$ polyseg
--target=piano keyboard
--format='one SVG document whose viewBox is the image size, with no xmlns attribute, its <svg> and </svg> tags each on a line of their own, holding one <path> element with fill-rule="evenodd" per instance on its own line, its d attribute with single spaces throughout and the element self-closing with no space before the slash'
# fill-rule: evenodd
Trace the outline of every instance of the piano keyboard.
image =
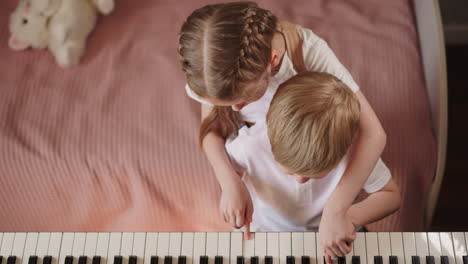
<svg viewBox="0 0 468 264">
<path fill-rule="evenodd" d="M 303 232 L 255 233 L 252 240 L 244 241 L 242 232 L 235 232 L 159 233 L 150 232 L 146 233 L 115 232 L 107 233 L 0 233 L 0 264 L 325 264 L 322 251 L 319 245 L 319 233 Z M 468 233 L 457 232 L 451 233 L 358 233 L 350 254 L 337 260 L 337 264 L 468 264 L 467 250 L 468 244 Z"/>
</svg>

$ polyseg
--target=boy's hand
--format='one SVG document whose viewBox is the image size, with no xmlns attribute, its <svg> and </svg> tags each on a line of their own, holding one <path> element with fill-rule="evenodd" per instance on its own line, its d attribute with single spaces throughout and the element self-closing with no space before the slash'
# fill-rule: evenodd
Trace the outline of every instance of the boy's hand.
<svg viewBox="0 0 468 264">
<path fill-rule="evenodd" d="M 319 226 L 320 240 L 320 244 L 324 252 L 325 259 L 327 264 L 331 264 L 332 262 L 331 258 L 335 258 L 339 257 L 344 256 L 350 252 L 352 243 L 356 238 L 355 227 L 351 220 L 345 212 L 341 212 L 333 214 L 327 214 L 325 211 L 322 217 L 321 222 Z"/>
<path fill-rule="evenodd" d="M 222 214 L 223 219 L 233 227 L 237 229 L 244 227 L 244 236 L 246 239 L 250 239 L 250 223 L 252 220 L 253 210 L 253 206 L 250 195 L 245 185 L 241 180 L 238 183 L 230 185 L 230 186 L 222 190 L 220 206 L 221 216 Z"/>
</svg>

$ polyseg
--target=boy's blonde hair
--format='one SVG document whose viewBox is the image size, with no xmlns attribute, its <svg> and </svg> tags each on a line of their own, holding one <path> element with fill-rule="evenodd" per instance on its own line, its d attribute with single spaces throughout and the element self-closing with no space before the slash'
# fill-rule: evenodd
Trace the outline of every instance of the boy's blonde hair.
<svg viewBox="0 0 468 264">
<path fill-rule="evenodd" d="M 291 78 L 280 85 L 271 103 L 267 117 L 268 132 L 273 154 L 277 162 L 286 168 L 292 173 L 305 177 L 313 177 L 318 173 L 329 170 L 336 166 L 351 146 L 359 127 L 360 105 L 354 92 L 338 79 L 330 74 L 315 72 L 303 72 Z"/>
</svg>

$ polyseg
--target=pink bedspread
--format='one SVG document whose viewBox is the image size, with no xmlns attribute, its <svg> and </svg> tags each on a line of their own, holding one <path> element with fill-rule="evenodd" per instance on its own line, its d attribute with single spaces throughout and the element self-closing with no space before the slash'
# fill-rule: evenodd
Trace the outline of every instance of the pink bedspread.
<svg viewBox="0 0 468 264">
<path fill-rule="evenodd" d="M 137 0 L 118 0 L 115 12 L 108 17 L 102 17 L 89 39 L 87 52 L 80 66 L 65 70 L 57 67 L 51 55 L 45 51 L 12 52 L 7 46 L 8 33 L 7 20 L 17 1 L 1 0 L 0 6 L 0 231 L 192 231 L 196 230 L 213 231 L 230 230 L 218 214 L 219 187 L 206 159 L 197 146 L 200 106 L 186 96 L 183 87 L 185 82 L 177 61 L 177 33 L 184 18 L 193 10 L 208 1 Z M 431 133 L 429 111 L 421 67 L 421 60 L 411 7 L 407 0 L 384 1 L 374 0 L 294 0 L 290 1 L 260 1 L 261 5 L 274 11 L 279 17 L 309 27 L 326 40 L 355 78 L 377 113 L 388 135 L 388 144 L 383 157 L 400 186 L 404 203 L 398 213 L 374 225 L 374 230 L 422 230 L 424 208 L 435 164 L 435 140 Z"/>
</svg>

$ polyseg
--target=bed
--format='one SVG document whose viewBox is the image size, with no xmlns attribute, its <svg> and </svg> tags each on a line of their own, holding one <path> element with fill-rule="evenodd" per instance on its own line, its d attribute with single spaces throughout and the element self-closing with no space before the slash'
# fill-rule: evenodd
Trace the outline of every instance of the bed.
<svg viewBox="0 0 468 264">
<path fill-rule="evenodd" d="M 87 52 L 80 66 L 67 69 L 58 68 L 47 51 L 14 52 L 8 49 L 8 17 L 16 5 L 17 0 L 2 0 L 0 6 L 0 104 L 0 231 L 221 231 L 230 229 L 222 220 L 218 212 L 220 189 L 204 155 L 197 145 L 197 136 L 200 119 L 199 105 L 185 96 L 183 75 L 179 68 L 176 51 L 177 33 L 184 18 L 194 9 L 212 1 L 120 0 L 114 13 L 107 17 L 101 17 L 95 30 L 89 38 Z M 294 0 L 290 1 L 258 1 L 260 5 L 273 11 L 279 17 L 310 28 L 327 41 L 338 57 L 351 73 L 372 105 L 383 125 L 389 138 L 382 157 L 402 190 L 403 204 L 398 212 L 368 227 L 377 231 L 424 231 L 430 225 L 444 171 L 447 124 L 447 95 L 444 46 L 437 0 L 398 0 L 392 1 L 362 0 Z"/>
</svg>

